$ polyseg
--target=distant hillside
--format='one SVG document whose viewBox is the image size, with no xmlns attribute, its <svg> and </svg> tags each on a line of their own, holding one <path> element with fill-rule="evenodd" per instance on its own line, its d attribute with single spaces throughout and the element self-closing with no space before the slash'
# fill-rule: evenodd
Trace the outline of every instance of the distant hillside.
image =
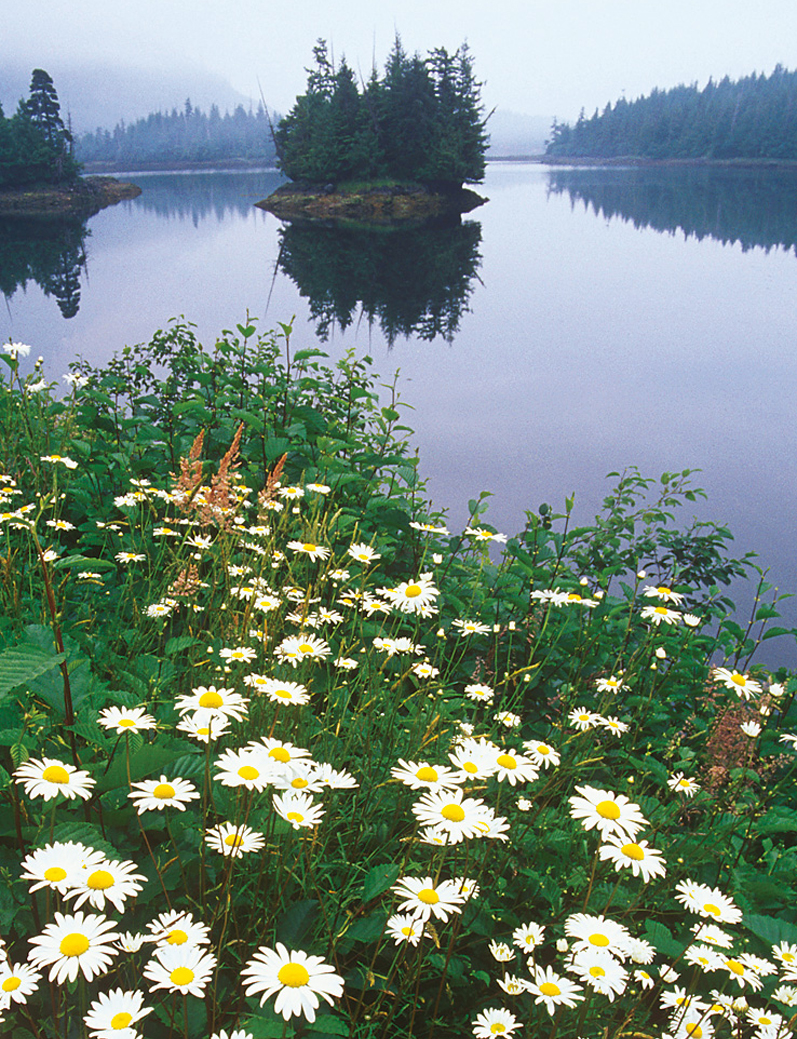
<svg viewBox="0 0 797 1039">
<path fill-rule="evenodd" d="M 489 118 L 487 128 L 490 137 L 487 157 L 543 155 L 553 119 L 546 116 L 532 116 L 498 108 Z"/>
<path fill-rule="evenodd" d="M 710 80 L 701 91 L 696 84 L 678 86 L 666 91 L 655 90 L 648 96 L 630 102 L 622 99 L 586 120 L 583 111 L 575 125 L 555 124 L 546 153 L 553 157 L 582 157 L 607 158 L 631 156 L 656 160 L 669 159 L 737 160 L 742 159 L 797 160 L 797 73 L 778 66 L 769 76 L 754 74 L 734 82 L 727 77 L 718 82 Z"/>
</svg>

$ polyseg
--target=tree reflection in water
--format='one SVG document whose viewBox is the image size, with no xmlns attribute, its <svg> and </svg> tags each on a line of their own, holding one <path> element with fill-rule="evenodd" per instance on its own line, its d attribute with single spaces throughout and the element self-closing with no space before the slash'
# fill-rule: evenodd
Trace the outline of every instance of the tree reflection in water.
<svg viewBox="0 0 797 1039">
<path fill-rule="evenodd" d="M 67 319 L 76 316 L 80 303 L 80 274 L 86 263 L 85 243 L 88 232 L 85 221 L 75 217 L 25 217 L 0 217 L 0 290 L 7 300 L 20 288 L 24 290 L 29 281 L 37 282 L 45 295 L 54 297 L 63 317 Z"/>
<path fill-rule="evenodd" d="M 390 346 L 400 336 L 413 336 L 430 341 L 439 336 L 451 343 L 458 330 L 462 314 L 466 311 L 480 262 L 481 224 L 457 219 L 410 228 L 345 227 L 295 222 L 281 228 L 278 267 L 295 282 L 301 295 L 308 299 L 318 338 L 325 342 L 335 325 L 344 331 L 360 314 L 380 326 Z"/>
</svg>

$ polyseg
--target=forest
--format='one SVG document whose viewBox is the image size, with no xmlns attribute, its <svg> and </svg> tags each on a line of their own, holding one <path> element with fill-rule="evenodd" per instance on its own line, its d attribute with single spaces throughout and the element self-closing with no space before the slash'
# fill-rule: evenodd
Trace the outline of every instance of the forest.
<svg viewBox="0 0 797 1039">
<path fill-rule="evenodd" d="M 344 57 L 336 64 L 331 58 L 325 41 L 319 40 L 314 50 L 315 66 L 309 70 L 306 93 L 298 98 L 291 112 L 279 123 L 275 135 L 279 168 L 291 180 L 308 184 L 389 178 L 445 186 L 480 183 L 484 178 L 487 141 L 486 122 L 480 96 L 481 84 L 474 78 L 473 59 L 465 43 L 450 55 L 443 47 L 430 51 L 426 57 L 406 54 L 397 35 L 381 79 L 374 68 L 367 82 L 360 85 Z"/>
<path fill-rule="evenodd" d="M 575 156 L 608 158 L 626 156 L 653 159 L 698 159 L 721 160 L 748 159 L 797 160 L 797 71 L 788 71 L 779 65 L 768 75 L 755 73 L 735 81 L 725 77 L 716 83 L 712 78 L 701 90 L 697 85 L 680 85 L 668 90 L 655 90 L 648 95 L 629 102 L 623 98 L 587 119 L 583 111 L 574 125 L 554 121 L 546 154 L 552 157 Z"/>
<path fill-rule="evenodd" d="M 0 105 L 0 190 L 18 188 L 33 184 L 65 184 L 76 180 L 80 167 L 73 154 L 72 136 L 62 120 L 57 93 L 51 76 L 43 69 L 33 69 L 28 99 L 20 99 L 15 115 L 7 119 Z"/>
<path fill-rule="evenodd" d="M 201 163 L 237 159 L 272 164 L 276 158 L 269 115 L 262 102 L 254 112 L 238 105 L 233 112 L 222 115 L 217 105 L 213 104 L 207 114 L 187 99 L 182 110 L 172 109 L 170 113 L 156 112 L 128 124 L 121 120 L 112 131 L 100 128 L 80 136 L 76 142 L 76 153 L 82 162 L 120 165 L 130 168 L 141 168 L 154 164 Z"/>
</svg>

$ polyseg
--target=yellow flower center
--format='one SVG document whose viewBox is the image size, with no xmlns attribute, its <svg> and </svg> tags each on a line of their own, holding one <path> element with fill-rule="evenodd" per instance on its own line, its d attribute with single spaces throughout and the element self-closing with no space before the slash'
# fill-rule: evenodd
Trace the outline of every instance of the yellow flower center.
<svg viewBox="0 0 797 1039">
<path fill-rule="evenodd" d="M 794 962 L 795 958 L 794 954 L 788 952 L 784 952 L 781 956 L 782 961 L 785 962 L 790 963 Z"/>
<path fill-rule="evenodd" d="M 292 811 L 287 813 L 287 820 L 300 823 L 304 821 L 304 815 L 298 812 Z"/>
<path fill-rule="evenodd" d="M 456 822 L 461 822 L 465 817 L 465 812 L 461 805 L 454 803 L 443 806 L 441 812 L 442 816 L 449 821 Z"/>
<path fill-rule="evenodd" d="M 193 971 L 187 967 L 182 966 L 173 970 L 169 976 L 171 983 L 176 986 L 187 986 L 193 981 L 195 976 Z"/>
<path fill-rule="evenodd" d="M 422 589 L 419 585 L 415 584 L 409 584 L 406 588 L 405 593 L 406 597 L 411 598 L 417 597 L 422 594 Z"/>
<path fill-rule="evenodd" d="M 244 841 L 242 836 L 238 834 L 234 834 L 230 833 L 224 839 L 224 843 L 229 847 L 239 847 L 243 845 Z"/>
<path fill-rule="evenodd" d="M 745 970 L 744 966 L 739 962 L 735 960 L 731 959 L 726 962 L 726 966 L 730 971 L 738 976 L 742 976 Z"/>
<path fill-rule="evenodd" d="M 685 1026 L 685 1031 L 694 1039 L 702 1039 L 703 1033 L 702 1027 L 696 1023 L 687 1023 Z"/>
<path fill-rule="evenodd" d="M 660 586 L 656 589 L 659 594 L 666 595 L 671 594 L 671 588 L 664 586 Z"/>
<path fill-rule="evenodd" d="M 290 754 L 284 747 L 274 747 L 269 753 L 269 757 L 270 757 L 282 763 L 287 763 L 290 759 Z"/>
<path fill-rule="evenodd" d="M 304 543 L 302 547 L 305 552 L 311 553 L 316 551 L 317 546 L 313 543 Z"/>
<path fill-rule="evenodd" d="M 510 770 L 517 768 L 517 761 L 512 755 L 506 754 L 501 754 L 496 758 L 496 762 L 503 768 Z"/>
<path fill-rule="evenodd" d="M 65 768 L 59 765 L 50 765 L 42 772 L 42 779 L 50 783 L 65 784 L 69 784 L 69 774 Z"/>
<path fill-rule="evenodd" d="M 597 933 L 589 936 L 588 941 L 593 945 L 599 947 L 607 947 L 610 943 L 608 937 L 599 933 Z"/>
<path fill-rule="evenodd" d="M 731 681 L 735 684 L 741 687 L 744 687 L 746 683 L 746 679 L 744 675 L 734 672 L 731 677 Z"/>
<path fill-rule="evenodd" d="M 167 783 L 159 783 L 154 789 L 152 793 L 155 798 L 163 800 L 173 798 L 176 792 L 173 786 Z"/>
<path fill-rule="evenodd" d="M 621 848 L 621 852 L 628 858 L 638 861 L 642 861 L 645 857 L 645 853 L 642 847 L 636 843 L 630 843 L 625 845 Z"/>
<path fill-rule="evenodd" d="M 196 731 L 198 736 L 205 736 L 209 735 L 210 731 L 210 727 L 199 727 Z"/>
<path fill-rule="evenodd" d="M 703 908 L 704 912 L 714 916 L 719 917 L 721 914 L 719 907 L 712 903 L 704 903 Z"/>
<path fill-rule="evenodd" d="M 46 880 L 52 883 L 56 883 L 66 879 L 67 873 L 62 867 L 51 867 L 44 871 L 43 875 Z"/>
<path fill-rule="evenodd" d="M 121 727 L 134 727 L 136 723 L 133 719 L 128 718 L 124 718 L 119 720 L 118 725 Z"/>
<path fill-rule="evenodd" d="M 309 973 L 303 965 L 290 962 L 281 967 L 278 973 L 278 979 L 281 984 L 287 987 L 296 988 L 304 986 L 308 984 L 310 977 Z"/>
<path fill-rule="evenodd" d="M 112 1017 L 110 1024 L 111 1030 L 122 1030 L 127 1028 L 133 1020 L 132 1015 L 128 1012 L 119 1012 Z"/>
<path fill-rule="evenodd" d="M 669 612 L 667 608 L 663 606 L 657 606 L 653 609 L 655 613 L 661 615 L 666 616 Z"/>
<path fill-rule="evenodd" d="M 539 986 L 541 994 L 545 996 L 556 996 L 561 994 L 561 989 L 555 983 L 546 981 Z"/>
<path fill-rule="evenodd" d="M 604 977 L 606 973 L 604 969 L 597 965 L 593 965 L 589 970 L 590 975 L 594 977 Z"/>
<path fill-rule="evenodd" d="M 288 699 L 292 699 L 292 692 L 286 689 L 274 689 L 274 695 L 284 698 Z"/>
<path fill-rule="evenodd" d="M 436 782 L 439 778 L 437 770 L 430 766 L 423 766 L 417 770 L 415 774 L 417 779 L 427 782 Z"/>
<path fill-rule="evenodd" d="M 401 933 L 406 936 L 409 937 L 414 935 L 414 928 L 411 926 L 406 926 L 401 929 Z"/>
<path fill-rule="evenodd" d="M 462 763 L 463 770 L 471 774 L 477 773 L 478 769 L 477 765 L 470 761 Z"/>
<path fill-rule="evenodd" d="M 495 1035 L 500 1034 L 504 1034 L 506 1030 L 506 1027 L 504 1023 L 496 1021 L 490 1027 L 490 1032 Z"/>
<path fill-rule="evenodd" d="M 295 777 L 291 782 L 291 787 L 298 789 L 303 789 L 309 785 L 308 780 L 301 777 Z"/>
<path fill-rule="evenodd" d="M 214 690 L 212 691 L 207 691 L 200 696 L 199 701 L 199 706 L 205 708 L 220 708 L 223 704 L 223 698 Z"/>
<path fill-rule="evenodd" d="M 424 888 L 419 891 L 417 896 L 421 902 L 427 905 L 436 905 L 439 901 L 439 896 L 435 890 L 431 888 Z"/>
<path fill-rule="evenodd" d="M 551 752 L 551 748 L 543 744 L 539 744 L 536 749 L 539 754 L 543 755 L 547 755 Z"/>
<path fill-rule="evenodd" d="M 766 1015 L 762 1015 L 757 1018 L 757 1022 L 759 1026 L 767 1026 L 773 1023 L 773 1019 L 768 1018 Z"/>
<path fill-rule="evenodd" d="M 238 775 L 245 780 L 253 780 L 259 777 L 260 774 L 258 769 L 250 765 L 244 765 L 239 768 Z"/>
<path fill-rule="evenodd" d="M 8 992 L 14 991 L 21 985 L 21 978 L 14 976 L 4 979 L 0 987 L 3 991 Z"/>
<path fill-rule="evenodd" d="M 576 602 L 581 601 L 581 596 L 577 593 L 569 593 L 567 597 L 569 602 L 570 601 Z"/>
<path fill-rule="evenodd" d="M 188 941 L 188 935 L 184 930 L 178 929 L 174 929 L 170 931 L 166 940 L 168 945 L 182 945 Z"/>
<path fill-rule="evenodd" d="M 308 643 L 301 643 L 298 648 L 300 652 L 305 654 L 314 652 L 313 646 Z"/>
<path fill-rule="evenodd" d="M 616 820 L 621 816 L 621 812 L 616 802 L 609 800 L 603 800 L 596 805 L 596 810 L 601 817 L 610 820 Z"/>
<path fill-rule="evenodd" d="M 97 870 L 90 875 L 87 880 L 87 886 L 95 890 L 104 890 L 113 886 L 114 882 L 114 878 L 112 874 L 104 870 Z"/>
<path fill-rule="evenodd" d="M 62 955 L 69 957 L 79 956 L 85 953 L 90 947 L 90 941 L 86 936 L 80 933 L 75 932 L 66 935 L 60 942 L 59 949 Z"/>
</svg>

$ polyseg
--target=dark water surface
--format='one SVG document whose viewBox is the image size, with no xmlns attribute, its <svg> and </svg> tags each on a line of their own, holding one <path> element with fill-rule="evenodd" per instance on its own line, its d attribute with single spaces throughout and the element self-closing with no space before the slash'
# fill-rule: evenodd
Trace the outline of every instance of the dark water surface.
<svg viewBox="0 0 797 1039">
<path fill-rule="evenodd" d="M 590 518 L 608 489 L 605 473 L 634 464 L 646 475 L 697 467 L 710 501 L 689 511 L 729 524 L 739 554 L 753 548 L 782 590 L 797 590 L 797 176 L 777 171 L 721 170 L 546 169 L 536 165 L 492 163 L 481 191 L 491 200 L 454 227 L 428 228 L 418 235 L 290 229 L 253 206 L 280 182 L 277 173 L 137 175 L 143 194 L 93 217 L 83 240 L 73 226 L 59 228 L 62 246 L 52 248 L 47 229 L 0 223 L 0 287 L 7 299 L 0 312 L 0 338 L 30 342 L 57 378 L 77 354 L 101 363 L 125 343 L 143 341 L 175 315 L 185 314 L 205 341 L 244 318 L 247 309 L 267 328 L 296 314 L 296 347 L 312 345 L 321 334 L 335 356 L 348 347 L 370 354 L 386 379 L 397 369 L 431 496 L 450 511 L 452 530 L 466 520 L 467 501 L 484 489 L 495 493 L 487 519 L 508 534 L 524 526 L 524 509 L 547 501 L 557 508 L 575 490 L 577 519 Z M 795 607 L 787 607 L 789 625 L 797 624 Z M 785 658 L 795 663 L 794 650 L 781 646 Z"/>
</svg>

